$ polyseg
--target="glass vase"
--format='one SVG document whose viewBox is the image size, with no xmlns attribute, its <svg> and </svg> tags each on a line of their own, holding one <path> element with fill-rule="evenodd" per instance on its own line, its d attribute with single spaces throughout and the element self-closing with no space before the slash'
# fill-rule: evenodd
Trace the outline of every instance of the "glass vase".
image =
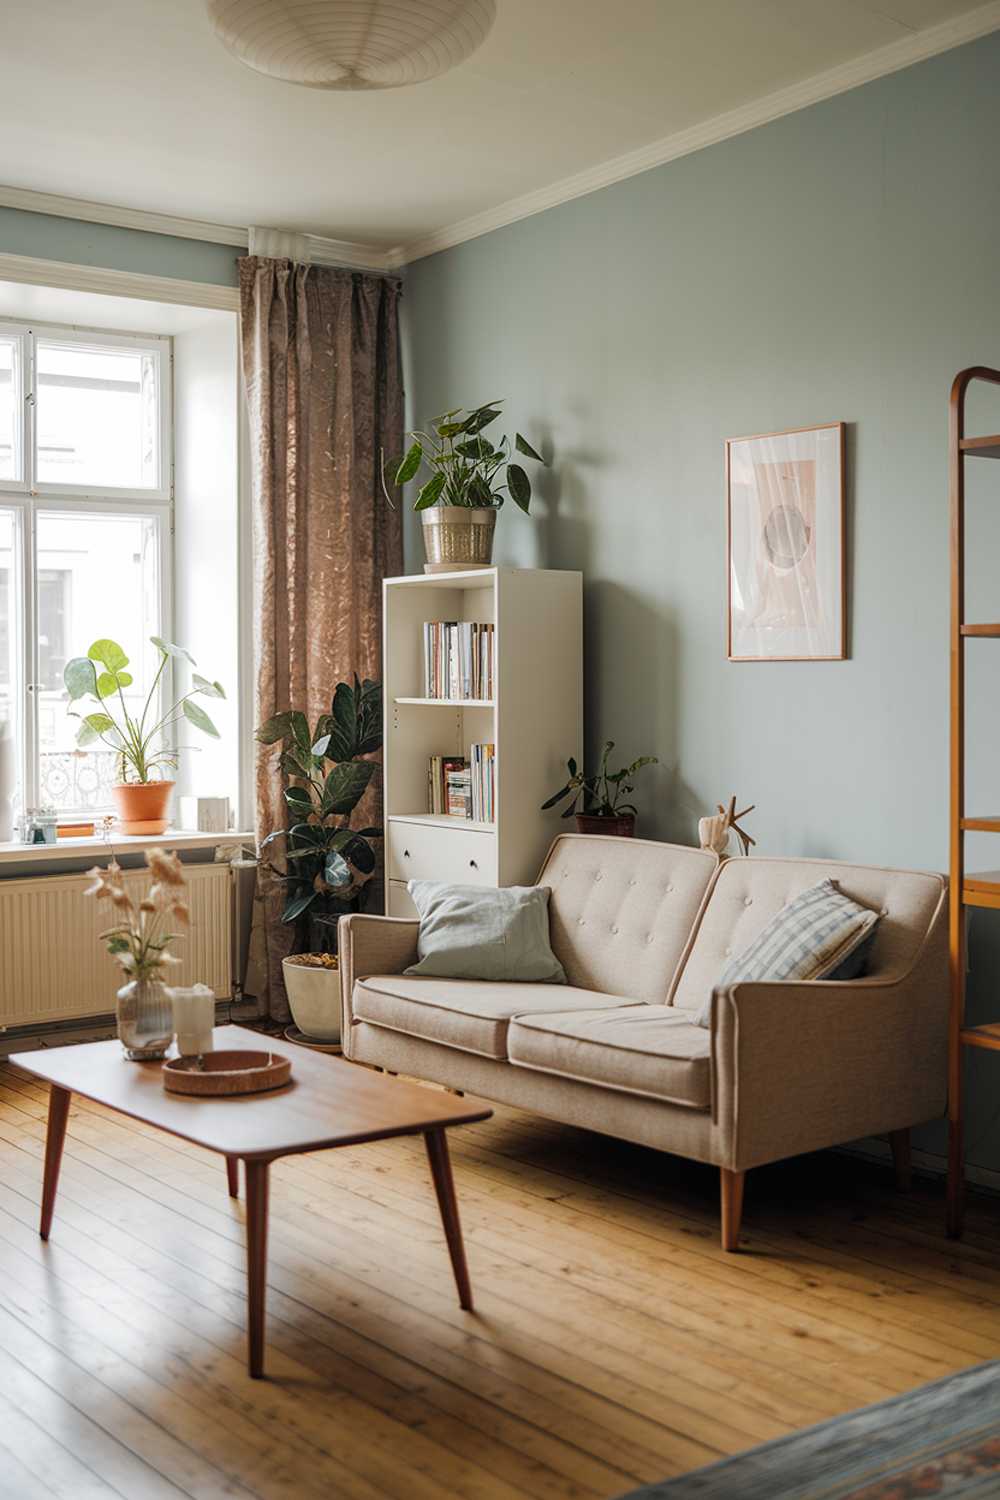
<svg viewBox="0 0 1000 1500">
<path fill-rule="evenodd" d="M 117 1012 L 118 1034 L 128 1060 L 152 1060 L 164 1058 L 173 1040 L 172 1006 L 165 986 L 158 977 L 140 976 L 123 985 L 117 993 Z"/>
</svg>

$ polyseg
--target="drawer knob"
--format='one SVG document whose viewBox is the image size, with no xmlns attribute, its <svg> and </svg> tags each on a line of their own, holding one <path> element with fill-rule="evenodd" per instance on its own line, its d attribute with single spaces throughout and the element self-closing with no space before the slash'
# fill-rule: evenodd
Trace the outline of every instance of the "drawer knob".
<svg viewBox="0 0 1000 1500">
<path fill-rule="evenodd" d="M 403 854 L 403 858 L 410 858 L 410 852 L 408 849 L 404 849 Z"/>
<path fill-rule="evenodd" d="M 469 860 L 470 868 L 478 869 L 478 863 L 473 859 Z"/>
</svg>

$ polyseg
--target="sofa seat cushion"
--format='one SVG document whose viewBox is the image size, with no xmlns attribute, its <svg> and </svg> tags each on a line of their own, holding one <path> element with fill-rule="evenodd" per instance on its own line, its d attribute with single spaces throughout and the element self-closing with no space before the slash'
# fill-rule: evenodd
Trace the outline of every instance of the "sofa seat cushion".
<svg viewBox="0 0 1000 1500">
<path fill-rule="evenodd" d="M 519 1016 L 510 1025 L 508 1048 L 510 1063 L 700 1110 L 709 1110 L 711 1099 L 710 1035 L 687 1015 L 664 1005 L 627 1006 Z"/>
<path fill-rule="evenodd" d="M 459 980 L 390 975 L 368 977 L 355 983 L 351 1008 L 355 1019 L 500 1061 L 507 1060 L 507 1030 L 513 1017 L 565 1010 L 569 1005 L 578 1011 L 635 1004 L 608 994 L 546 983 Z"/>
</svg>

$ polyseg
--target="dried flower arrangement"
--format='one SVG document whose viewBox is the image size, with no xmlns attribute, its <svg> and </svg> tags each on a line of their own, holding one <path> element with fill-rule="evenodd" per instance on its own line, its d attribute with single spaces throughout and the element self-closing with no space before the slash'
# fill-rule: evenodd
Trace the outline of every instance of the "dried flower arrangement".
<svg viewBox="0 0 1000 1500">
<path fill-rule="evenodd" d="M 169 945 L 181 934 L 167 929 L 168 920 L 186 928 L 190 921 L 183 868 L 177 855 L 154 848 L 146 851 L 146 861 L 154 879 L 148 892 L 137 904 L 126 888 L 122 868 L 113 857 L 106 870 L 97 866 L 89 872 L 92 882 L 84 894 L 110 903 L 115 917 L 114 924 L 99 935 L 129 978 L 159 977 L 162 966 L 181 962 L 169 951 Z"/>
</svg>

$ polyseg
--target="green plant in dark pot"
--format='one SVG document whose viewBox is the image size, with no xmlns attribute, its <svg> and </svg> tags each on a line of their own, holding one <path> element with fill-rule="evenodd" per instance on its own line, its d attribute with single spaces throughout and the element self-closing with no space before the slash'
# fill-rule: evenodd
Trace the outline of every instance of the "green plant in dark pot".
<svg viewBox="0 0 1000 1500">
<path fill-rule="evenodd" d="M 613 772 L 608 769 L 608 758 L 615 745 L 612 740 L 604 743 L 597 772 L 590 776 L 578 768 L 576 760 L 571 757 L 566 764 L 570 780 L 542 804 L 542 810 L 549 810 L 565 800 L 568 804 L 560 816 L 564 818 L 575 817 L 578 832 L 605 834 L 629 837 L 634 835 L 636 807 L 624 799 L 634 791 L 634 776 L 645 766 L 658 763 L 656 756 L 643 756 Z"/>
<path fill-rule="evenodd" d="M 257 730 L 256 739 L 265 746 L 280 746 L 279 766 L 290 780 L 284 794 L 291 822 L 287 828 L 274 831 L 263 841 L 262 849 L 284 839 L 284 869 L 267 861 L 264 866 L 286 887 L 282 920 L 296 927 L 296 954 L 284 961 L 283 970 L 293 1014 L 301 1031 L 322 1041 L 340 1040 L 339 984 L 336 969 L 337 926 L 340 915 L 364 909 L 378 861 L 377 843 L 383 837 L 381 828 L 352 826 L 352 817 L 380 766 L 370 758 L 382 747 L 382 696 L 380 683 L 355 677 L 353 684 L 338 683 L 329 713 L 321 715 L 311 730 L 305 714 L 293 709 L 274 716 Z"/>
<path fill-rule="evenodd" d="M 398 489 L 424 472 L 425 477 L 413 503 L 421 515 L 428 572 L 490 566 L 497 513 L 508 497 L 527 514 L 533 490 L 526 468 L 511 458 L 512 451 L 541 464 L 546 462 L 521 433 L 515 433 L 513 445 L 507 435 L 496 440 L 485 432 L 501 416 L 501 398 L 472 409 L 455 408 L 432 419 L 427 429 L 410 432 L 411 446 L 390 465 L 391 481 Z M 383 487 L 389 503 L 393 503 L 383 470 Z"/>
</svg>

